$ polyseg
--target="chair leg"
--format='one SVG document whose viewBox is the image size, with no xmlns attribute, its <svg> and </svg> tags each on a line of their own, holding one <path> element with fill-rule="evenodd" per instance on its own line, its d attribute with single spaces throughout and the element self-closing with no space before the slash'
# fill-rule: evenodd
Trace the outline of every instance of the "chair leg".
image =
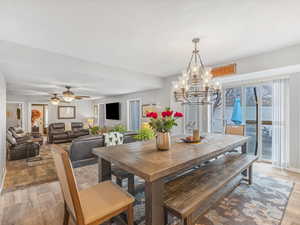
<svg viewBox="0 0 300 225">
<path fill-rule="evenodd" d="M 135 194 L 135 184 L 133 183 L 135 183 L 134 179 L 134 175 L 132 175 L 128 177 L 128 192 L 132 195 L 134 196 Z"/>
<path fill-rule="evenodd" d="M 168 211 L 165 207 L 164 209 L 164 221 L 165 219 L 164 224 L 167 225 L 168 225 L 169 221 L 168 220 Z"/>
<path fill-rule="evenodd" d="M 188 217 L 184 219 L 183 222 L 184 225 L 192 225 L 192 219 L 189 217 Z"/>
<path fill-rule="evenodd" d="M 130 225 L 134 225 L 133 210 L 133 204 L 130 204 L 127 211 L 127 224 Z"/>
<path fill-rule="evenodd" d="M 105 222 L 104 221 L 103 225 L 111 225 L 112 224 L 112 220 L 109 220 Z"/>
<path fill-rule="evenodd" d="M 65 203 L 64 210 L 64 218 L 63 225 L 68 225 L 69 223 L 69 218 L 70 216 L 68 211 L 67 208 L 66 204 Z"/>
<path fill-rule="evenodd" d="M 122 179 L 118 177 L 116 178 L 116 182 L 121 188 L 122 186 Z"/>
</svg>

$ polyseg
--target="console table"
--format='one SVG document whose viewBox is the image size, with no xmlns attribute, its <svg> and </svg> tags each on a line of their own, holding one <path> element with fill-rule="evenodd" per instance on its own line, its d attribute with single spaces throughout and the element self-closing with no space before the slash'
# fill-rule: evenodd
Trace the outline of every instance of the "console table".
<svg viewBox="0 0 300 225">
<path fill-rule="evenodd" d="M 205 143 L 193 144 L 182 143 L 178 141 L 184 136 L 172 136 L 172 148 L 168 151 L 157 151 L 154 140 L 146 142 L 137 142 L 103 148 L 94 148 L 93 153 L 98 156 L 99 170 L 99 182 L 111 179 L 111 164 L 138 176 L 145 180 L 145 209 L 146 225 L 160 225 L 164 224 L 163 196 L 165 179 L 170 176 L 175 175 L 209 160 L 234 149 L 240 146 L 242 147 L 242 153 L 247 153 L 246 149 L 248 137 L 240 136 L 216 134 L 212 134 L 207 137 Z"/>
</svg>

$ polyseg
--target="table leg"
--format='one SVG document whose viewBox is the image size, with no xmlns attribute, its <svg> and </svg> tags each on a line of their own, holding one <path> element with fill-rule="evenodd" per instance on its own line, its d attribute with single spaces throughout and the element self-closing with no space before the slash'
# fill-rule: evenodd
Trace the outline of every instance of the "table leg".
<svg viewBox="0 0 300 225">
<path fill-rule="evenodd" d="M 98 158 L 98 179 L 99 183 L 103 181 L 110 180 L 111 180 L 111 163 L 108 161 L 104 159 L 100 158 Z"/>
<path fill-rule="evenodd" d="M 145 201 L 146 199 L 145 206 L 145 213 L 146 225 L 161 225 L 165 224 L 164 221 L 163 197 L 164 189 L 164 184 L 163 180 L 156 180 L 158 181 L 150 182 L 145 181 Z"/>
<path fill-rule="evenodd" d="M 253 181 L 253 165 L 251 165 L 248 169 L 248 180 L 249 178 L 248 183 L 250 185 L 252 185 Z"/>
</svg>

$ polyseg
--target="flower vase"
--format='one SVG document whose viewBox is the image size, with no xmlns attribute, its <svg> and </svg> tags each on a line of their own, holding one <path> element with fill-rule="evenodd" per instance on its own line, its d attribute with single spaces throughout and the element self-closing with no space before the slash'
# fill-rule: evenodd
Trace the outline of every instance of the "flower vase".
<svg viewBox="0 0 300 225">
<path fill-rule="evenodd" d="M 170 134 L 169 132 L 161 133 L 163 132 L 158 132 L 156 138 L 156 142 L 157 150 L 166 151 L 170 149 L 171 147 L 171 143 Z"/>
</svg>

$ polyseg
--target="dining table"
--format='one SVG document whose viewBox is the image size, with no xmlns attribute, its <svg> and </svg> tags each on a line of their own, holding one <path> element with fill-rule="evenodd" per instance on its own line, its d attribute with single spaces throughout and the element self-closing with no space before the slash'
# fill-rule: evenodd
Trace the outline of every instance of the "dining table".
<svg viewBox="0 0 300 225">
<path fill-rule="evenodd" d="M 112 164 L 117 167 L 144 179 L 145 183 L 145 225 L 163 225 L 165 220 L 164 209 L 164 184 L 170 177 L 175 176 L 221 155 L 240 147 L 243 154 L 247 153 L 247 144 L 249 137 L 243 136 L 220 134 L 211 134 L 206 135 L 200 143 L 184 143 L 181 139 L 186 135 L 176 135 L 171 137 L 171 148 L 167 151 L 161 151 L 157 150 L 155 140 L 147 141 L 139 141 L 115 146 L 94 148 L 93 153 L 98 156 L 98 174 L 99 182 L 112 179 L 111 168 Z"/>
</svg>

